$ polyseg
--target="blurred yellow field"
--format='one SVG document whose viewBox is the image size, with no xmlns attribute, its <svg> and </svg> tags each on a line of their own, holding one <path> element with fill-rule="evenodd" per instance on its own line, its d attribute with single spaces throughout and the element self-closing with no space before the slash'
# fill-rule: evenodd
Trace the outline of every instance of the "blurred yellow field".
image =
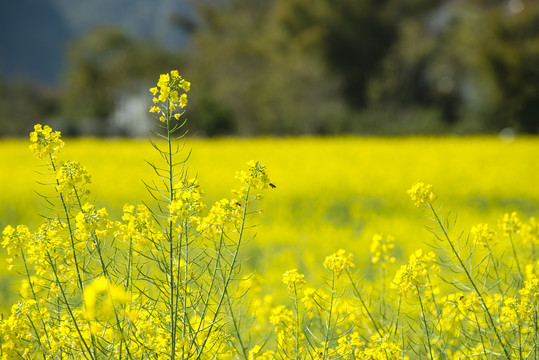
<svg viewBox="0 0 539 360">
<path fill-rule="evenodd" d="M 254 253 L 250 263 L 259 271 L 263 272 L 298 265 L 306 267 L 341 247 L 361 254 L 375 233 L 394 234 L 403 258 L 430 235 L 421 226 L 426 222 L 410 203 L 406 190 L 418 179 L 433 184 L 444 208 L 457 216 L 457 229 L 464 230 L 478 222 L 493 222 L 506 211 L 518 211 L 524 219 L 539 213 L 539 167 L 537 163 L 539 140 L 533 137 L 517 138 L 513 143 L 504 143 L 497 137 L 424 137 L 382 138 L 337 137 L 329 138 L 188 139 L 185 146 L 185 154 L 191 153 L 187 167 L 192 176 L 197 176 L 209 202 L 230 196 L 230 189 L 236 187 L 235 172 L 243 168 L 247 160 L 256 159 L 266 164 L 272 182 L 278 186 L 268 193 L 261 205 L 264 211 L 252 245 Z M 112 216 L 118 218 L 124 203 L 151 201 L 142 181 L 149 182 L 155 178 L 152 169 L 145 161 L 160 161 L 148 140 L 125 140 L 67 139 L 66 146 L 59 155 L 61 159 L 76 159 L 86 166 L 92 177 L 90 200 L 94 198 L 99 206 L 106 206 Z M 34 193 L 42 190 L 39 163 L 28 149 L 27 140 L 5 140 L 0 143 L 1 162 L 0 183 L 5 191 L 0 193 L 0 225 L 36 224 L 39 219 L 41 199 Z"/>
<path fill-rule="evenodd" d="M 33 285 L 52 298 L 68 300 L 55 284 L 72 288 L 78 318 L 93 322 L 96 310 L 106 317 L 107 305 L 96 308 L 95 302 L 104 293 L 117 303 L 115 312 L 136 298 L 124 291 L 132 285 L 121 275 L 134 260 L 141 285 L 147 276 L 167 299 L 169 277 L 162 278 L 158 268 L 147 267 L 147 262 L 156 258 L 161 269 L 177 269 L 177 276 L 194 283 L 199 280 L 187 271 L 205 271 L 215 265 L 213 275 L 199 284 L 202 295 L 208 286 L 218 292 L 214 280 L 227 285 L 235 272 L 248 279 L 230 290 L 238 293 L 226 306 L 241 317 L 253 316 L 252 341 L 243 351 L 243 356 L 269 360 L 273 353 L 260 347 L 269 332 L 277 332 L 277 339 L 268 343 L 277 352 L 325 353 L 324 358 L 349 358 L 353 352 L 366 359 L 372 351 L 381 356 L 420 352 L 433 354 L 431 346 L 456 358 L 476 351 L 469 346 L 478 342 L 472 338 L 456 341 L 461 331 L 487 331 L 490 340 L 500 337 L 497 322 L 503 326 L 505 339 L 521 339 L 516 320 L 521 307 L 530 321 L 522 331 L 538 328 L 533 324 L 537 279 L 536 244 L 539 209 L 538 138 L 522 137 L 508 144 L 496 137 L 382 138 L 340 137 L 332 138 L 187 139 L 183 153 L 189 176 L 198 178 L 208 206 L 220 199 L 233 197 L 231 190 L 242 187 L 235 175 L 252 158 L 264 163 L 272 185 L 261 199 L 253 194 L 214 211 L 258 210 L 247 218 L 246 234 L 232 226 L 229 237 L 223 238 L 224 228 L 200 227 L 219 223 L 219 217 L 197 218 L 193 209 L 181 216 L 192 219 L 184 224 L 196 224 L 203 246 L 190 251 L 204 251 L 210 262 L 182 261 L 187 253 L 176 250 L 183 258 L 175 261 L 172 242 L 159 237 L 163 229 L 139 218 L 123 204 L 153 203 L 144 185 L 160 181 L 147 161 L 163 167 L 163 160 L 147 140 L 68 139 L 55 164 L 63 167 L 62 160 L 79 160 L 92 176 L 89 199 L 98 207 L 72 203 L 70 217 L 77 235 L 55 236 L 60 223 L 50 223 L 50 232 L 30 234 L 42 223 L 39 214 L 50 214 L 37 194 L 52 195 L 47 179 L 60 179 L 35 159 L 24 139 L 0 142 L 3 161 L 0 176 L 0 221 L 9 255 L 0 273 L 3 291 L 0 306 L 4 315 L 15 301 L 14 284 L 25 299 L 37 299 L 42 295 L 33 293 Z M 23 269 L 17 251 L 21 245 L 27 249 L 22 262 L 36 264 L 36 273 L 49 267 L 56 278 L 20 282 Z M 515 349 L 504 343 L 495 346 L 497 354 L 537 350 L 535 337 L 522 340 Z M 435 201 L 427 188 L 415 198 L 429 206 L 416 208 L 407 191 L 419 181 L 434 185 Z M 117 285 L 104 277 L 85 279 L 100 263 L 105 274 L 112 268 L 118 276 Z M 30 300 L 14 307 L 10 318 L 20 322 L 25 307 L 42 306 Z M 298 340 L 310 333 L 324 348 L 305 349 Z M 225 336 L 219 351 L 239 357 L 234 341 Z M 197 203 L 188 186 L 172 204 L 181 209 L 184 194 L 188 205 Z M 154 321 L 142 308 L 133 319 L 127 312 L 123 321 Z M 93 222 L 105 215 L 96 211 L 104 205 L 114 222 Z M 235 234 L 250 240 L 232 252 Z M 459 316 L 477 322 L 453 327 Z M 167 207 L 165 219 L 172 226 L 173 207 Z M 84 272 L 69 268 L 82 259 Z M 200 308 L 181 307 L 193 312 L 193 319 L 198 319 Z M 228 280 L 219 268 L 231 264 Z M 418 334 L 414 328 L 421 317 L 424 331 Z M 84 312 L 77 289 L 84 287 Z M 496 319 L 476 316 L 480 304 L 484 316 L 496 315 Z M 394 341 L 385 334 L 383 328 L 394 330 Z M 92 326 L 79 339 L 92 338 Z M 481 291 L 475 285 L 478 278 L 485 279 Z M 296 323 L 296 336 L 290 337 L 290 326 Z M 62 231 L 71 233 L 72 226 L 64 223 Z M 255 177 L 252 162 L 247 176 Z M 147 207 L 140 207 L 137 215 L 147 213 Z M 110 243 L 99 240 L 103 235 L 110 237 Z M 295 299 L 295 308 L 283 304 Z M 349 279 L 338 279 L 344 270 Z M 48 321 L 50 314 L 43 312 L 43 321 Z M 234 337 L 244 336 L 238 327 Z M 152 293 L 143 291 L 152 303 Z M 229 322 L 224 329 L 234 333 Z M 145 226 L 152 230 L 142 237 Z M 67 244 L 70 238 L 81 245 Z M 441 267 L 449 270 L 437 276 Z M 437 226 L 433 220 L 443 215 Z M 521 300 L 520 309 L 512 306 Z M 56 269 L 56 261 L 65 264 Z M 441 337 L 437 341 L 429 331 Z M 200 326 L 208 320 L 202 316 Z"/>
</svg>

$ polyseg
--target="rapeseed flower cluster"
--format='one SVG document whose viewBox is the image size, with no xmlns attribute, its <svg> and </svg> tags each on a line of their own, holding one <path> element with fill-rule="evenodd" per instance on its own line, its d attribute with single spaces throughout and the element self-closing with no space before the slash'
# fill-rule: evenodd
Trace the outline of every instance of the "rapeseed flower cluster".
<svg viewBox="0 0 539 360">
<path fill-rule="evenodd" d="M 267 189 L 270 185 L 270 180 L 266 172 L 266 167 L 257 161 L 252 160 L 247 163 L 248 171 L 240 171 L 236 173 L 236 178 L 247 185 L 252 187 L 256 189 Z"/>
<path fill-rule="evenodd" d="M 420 290 L 425 287 L 430 288 L 432 287 L 431 279 L 437 276 L 440 271 L 440 267 L 436 263 L 436 256 L 434 252 L 423 253 L 422 249 L 417 249 L 410 257 L 407 265 L 402 265 L 395 275 L 391 287 L 396 290 L 402 296 L 407 296 L 412 294 L 419 295 Z"/>
<path fill-rule="evenodd" d="M 51 128 L 47 125 L 43 126 L 39 124 L 34 126 L 34 132 L 30 133 L 30 143 L 31 141 L 30 150 L 35 154 L 38 159 L 42 159 L 48 156 L 55 158 L 58 152 L 63 148 L 64 144 L 63 140 L 60 139 L 61 133 L 58 131 L 53 132 Z"/>
<path fill-rule="evenodd" d="M 176 113 L 172 115 L 172 113 L 178 109 L 183 109 L 187 104 L 187 93 L 190 89 L 190 83 L 182 78 L 177 70 L 174 70 L 167 74 L 161 74 L 157 86 L 150 89 L 150 91 L 154 96 L 153 103 L 157 105 L 151 107 L 150 113 L 157 113 L 159 121 L 166 122 L 172 118 L 179 119 L 182 113 Z M 180 95 L 179 92 L 186 92 Z"/>
<path fill-rule="evenodd" d="M 289 292 L 295 292 L 301 288 L 305 283 L 304 276 L 303 274 L 298 273 L 297 269 L 293 269 L 284 273 L 282 279 L 283 283 L 286 285 Z"/>
<path fill-rule="evenodd" d="M 122 287 L 113 285 L 103 276 L 101 276 L 90 283 L 85 288 L 83 294 L 85 309 L 85 316 L 90 321 L 95 321 L 99 312 L 99 317 L 102 321 L 103 319 L 112 320 L 117 310 L 118 306 L 127 304 L 131 299 L 130 294 L 125 291 Z M 97 329 L 93 328 L 91 329 L 94 331 Z"/>
<path fill-rule="evenodd" d="M 237 232 L 237 227 L 241 224 L 243 217 L 243 210 L 241 204 L 235 199 L 221 199 L 213 205 L 206 216 L 202 218 L 196 218 L 197 226 L 197 231 L 204 232 L 209 237 L 220 238 L 224 231 L 228 228 Z"/>
<path fill-rule="evenodd" d="M 324 267 L 335 274 L 338 279 L 342 272 L 349 268 L 355 267 L 355 264 L 353 263 L 354 255 L 350 253 L 346 254 L 346 251 L 340 248 L 337 252 L 331 255 L 327 256 L 323 264 Z"/>
<path fill-rule="evenodd" d="M 273 351 L 267 350 L 263 350 L 262 346 L 258 345 L 255 345 L 249 352 L 248 360 L 272 360 L 274 359 L 274 355 Z"/>
<path fill-rule="evenodd" d="M 388 264 L 393 263 L 397 260 L 394 256 L 390 256 L 395 247 L 394 241 L 394 237 L 391 235 L 387 235 L 375 234 L 372 239 L 370 246 L 370 251 L 372 255 L 371 260 L 372 264 L 380 264 L 381 267 L 385 268 Z"/>
<path fill-rule="evenodd" d="M 498 226 L 504 235 L 505 236 L 510 236 L 519 233 L 522 227 L 522 223 L 518 217 L 517 212 L 512 212 L 511 214 L 507 213 L 503 215 L 503 217 L 498 220 Z"/>
<path fill-rule="evenodd" d="M 470 234 L 475 243 L 484 247 L 489 247 L 493 241 L 496 234 L 493 230 L 489 228 L 489 225 L 485 223 L 481 223 L 471 228 Z"/>
<path fill-rule="evenodd" d="M 19 252 L 22 246 L 30 241 L 32 235 L 29 229 L 26 225 L 19 225 L 15 228 L 9 225 L 3 230 L 3 237 L 2 246 L 7 249 L 8 255 L 17 257 L 19 256 Z"/>
<path fill-rule="evenodd" d="M 57 185 L 58 192 L 68 196 L 72 195 L 79 196 L 83 194 L 83 187 L 87 184 L 91 184 L 91 177 L 84 166 L 77 161 L 67 161 L 61 163 L 57 171 L 56 176 Z"/>
<path fill-rule="evenodd" d="M 182 182 L 175 187 L 176 193 L 175 198 L 168 206 L 171 220 L 175 223 L 179 220 L 177 219 L 186 220 L 194 216 L 200 216 L 205 208 L 205 204 L 202 199 L 203 197 L 203 193 L 197 180 L 195 179 L 189 179 L 191 180 Z"/>
<path fill-rule="evenodd" d="M 80 241 L 85 241 L 94 237 L 97 240 L 108 234 L 113 225 L 113 224 L 108 218 L 108 214 L 106 208 L 96 209 L 95 204 L 85 203 L 82 207 L 81 212 L 78 213 L 75 218 L 76 224 L 76 238 Z"/>
<path fill-rule="evenodd" d="M 435 200 L 436 196 L 432 190 L 432 185 L 421 182 L 418 182 L 407 191 L 416 206 L 418 207 L 423 204 L 427 204 L 431 203 Z"/>
<path fill-rule="evenodd" d="M 377 335 L 373 335 L 367 347 L 363 350 L 358 352 L 356 358 L 363 359 L 381 360 L 388 359 L 398 359 L 396 358 L 406 359 L 409 357 L 401 355 L 401 347 L 389 339 L 389 335 L 381 338 Z"/>
</svg>

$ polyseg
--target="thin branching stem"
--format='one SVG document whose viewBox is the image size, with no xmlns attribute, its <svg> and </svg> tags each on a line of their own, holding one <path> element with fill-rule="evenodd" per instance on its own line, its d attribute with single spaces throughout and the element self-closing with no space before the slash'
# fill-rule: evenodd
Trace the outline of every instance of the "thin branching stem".
<svg viewBox="0 0 539 360">
<path fill-rule="evenodd" d="M 381 331 L 379 326 L 371 313 L 354 281 L 353 280 L 349 270 L 345 269 L 346 272 L 352 286 L 352 289 L 354 294 L 359 300 L 367 315 L 380 337 L 383 337 L 382 331 Z"/>
<path fill-rule="evenodd" d="M 508 350 L 507 350 L 505 342 L 503 341 L 495 323 L 491 313 L 487 305 L 484 300 L 481 292 L 476 285 L 476 284 L 468 269 L 465 265 L 458 251 L 455 247 L 451 239 L 445 226 L 438 215 L 436 211 L 430 202 L 427 202 L 428 205 L 435 217 L 436 221 L 443 232 L 445 238 L 449 244 L 453 253 L 456 257 L 460 265 L 464 271 L 474 290 L 479 297 L 479 301 L 484 309 L 488 319 L 491 327 L 495 333 L 497 339 L 503 348 L 504 354 L 507 359 L 511 358 Z"/>
<path fill-rule="evenodd" d="M 299 360 L 300 356 L 300 327 L 299 306 L 298 297 L 296 284 L 294 282 L 294 303 L 295 325 L 295 360 Z"/>
<path fill-rule="evenodd" d="M 91 350 L 86 341 L 79 326 L 79 324 L 72 310 L 63 286 L 59 278 L 57 269 L 50 254 L 47 253 L 47 257 L 53 271 L 57 285 L 62 295 L 66 309 L 67 309 L 80 340 L 87 352 L 91 359 L 96 359 L 96 353 L 95 342 L 92 334 L 92 342 L 93 348 Z M 86 352 L 82 351 L 84 357 L 87 358 Z"/>
<path fill-rule="evenodd" d="M 232 280 L 233 273 L 236 268 L 236 264 L 238 259 L 239 251 L 242 244 L 243 236 L 245 229 L 247 213 L 247 209 L 249 200 L 250 186 L 248 186 L 246 192 L 245 197 L 243 200 L 243 212 L 241 220 L 241 225 L 238 234 L 236 246 L 232 255 L 232 258 L 229 265 L 228 273 L 227 273 L 223 283 L 223 289 L 215 310 L 214 315 L 208 331 L 210 334 L 220 314 L 220 310 L 223 303 L 226 292 Z M 201 345 L 198 353 L 196 359 L 200 359 L 203 353 L 205 347 L 210 337 L 206 337 Z"/>
<path fill-rule="evenodd" d="M 324 341 L 323 360 L 328 356 L 329 344 L 332 334 L 333 326 L 332 328 L 333 315 L 335 296 L 335 287 L 336 277 L 335 270 L 333 270 L 331 280 L 331 291 L 329 307 L 326 323 L 326 331 L 324 337 Z"/>
<path fill-rule="evenodd" d="M 426 347 L 429 354 L 430 360 L 434 359 L 432 347 L 431 342 L 431 334 L 430 334 L 428 325 L 426 317 L 426 313 L 421 296 L 419 287 L 417 285 L 415 286 L 417 293 L 417 294 L 419 301 L 422 317 L 426 338 L 427 345 Z"/>
</svg>

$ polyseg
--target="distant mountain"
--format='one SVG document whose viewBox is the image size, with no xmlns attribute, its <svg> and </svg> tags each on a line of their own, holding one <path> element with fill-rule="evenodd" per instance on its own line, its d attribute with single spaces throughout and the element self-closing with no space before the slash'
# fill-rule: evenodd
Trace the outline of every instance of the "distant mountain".
<svg viewBox="0 0 539 360">
<path fill-rule="evenodd" d="M 64 48 L 71 35 L 63 14 L 58 11 L 57 7 L 48 0 L 20 0 L 16 1 L 0 1 L 0 71 L 2 75 L 11 78 L 20 78 L 41 83 L 53 83 L 57 81 L 57 77 L 63 65 Z"/>
<path fill-rule="evenodd" d="M 114 25 L 123 29 L 129 34 L 138 38 L 156 40 L 166 46 L 173 47 L 183 46 L 186 42 L 186 34 L 172 24 L 171 17 L 179 13 L 190 17 L 193 12 L 188 0 L 18 0 L 16 1 L 0 1 L 0 76 L 9 79 L 22 79 L 40 84 L 53 85 L 59 83 L 62 70 L 65 65 L 65 51 L 67 43 L 83 35 L 96 26 Z"/>
</svg>

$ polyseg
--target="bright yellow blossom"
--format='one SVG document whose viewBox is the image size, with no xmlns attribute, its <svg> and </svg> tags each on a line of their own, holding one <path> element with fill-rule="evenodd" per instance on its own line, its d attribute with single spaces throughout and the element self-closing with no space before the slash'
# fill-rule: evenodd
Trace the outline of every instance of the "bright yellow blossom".
<svg viewBox="0 0 539 360">
<path fill-rule="evenodd" d="M 263 351 L 261 346 L 260 345 L 256 345 L 249 351 L 249 355 L 248 359 L 251 360 L 270 360 L 274 359 L 274 352 L 269 350 L 267 350 Z"/>
<path fill-rule="evenodd" d="M 495 232 L 489 228 L 488 224 L 482 223 L 472 227 L 470 233 L 472 238 L 474 242 L 487 248 L 494 238 Z"/>
<path fill-rule="evenodd" d="M 103 276 L 96 279 L 87 286 L 85 287 L 83 296 L 85 305 L 85 314 L 87 319 L 91 321 L 96 319 L 97 316 L 101 317 L 101 320 L 106 320 L 112 317 L 115 311 L 115 307 L 121 304 L 126 304 L 130 299 L 130 295 L 121 287 L 112 284 Z"/>
<path fill-rule="evenodd" d="M 283 275 L 282 278 L 283 283 L 287 286 L 288 291 L 293 292 L 291 291 L 296 291 L 302 287 L 305 283 L 304 276 L 303 274 L 298 273 L 297 269 L 287 270 Z"/>
<path fill-rule="evenodd" d="M 86 203 L 82 207 L 82 211 L 76 215 L 76 235 L 79 240 L 83 241 L 93 237 L 99 239 L 108 233 L 112 226 L 112 222 L 108 218 L 108 214 L 106 208 L 96 209 L 94 204 Z"/>
<path fill-rule="evenodd" d="M 7 247 L 8 255 L 14 256 L 18 256 L 20 248 L 28 244 L 32 236 L 27 226 L 23 225 L 19 225 L 15 228 L 9 225 L 3 230 L 3 239 L 2 244 L 4 248 Z"/>
<path fill-rule="evenodd" d="M 354 257 L 352 253 L 346 254 L 345 250 L 341 249 L 334 254 L 327 256 L 323 264 L 324 267 L 329 270 L 334 272 L 338 278 L 343 271 L 350 267 L 355 267 L 354 262 L 353 264 Z"/>
<path fill-rule="evenodd" d="M 156 87 L 150 88 L 150 92 L 155 96 L 152 100 L 155 105 L 161 103 L 161 105 L 152 106 L 149 111 L 152 113 L 161 113 L 156 117 L 163 122 L 169 121 L 173 117 L 177 119 L 180 117 L 181 113 L 171 114 L 178 108 L 176 107 L 183 108 L 187 105 L 187 97 L 186 92 L 190 91 L 190 83 L 182 78 L 177 70 L 173 70 L 167 74 L 161 74 Z M 184 92 L 180 96 L 179 92 Z"/>
<path fill-rule="evenodd" d="M 407 191 L 416 206 L 418 207 L 423 204 L 427 203 L 431 203 L 437 196 L 432 192 L 432 185 L 425 184 L 422 182 L 418 182 Z"/>
<path fill-rule="evenodd" d="M 179 218 L 182 220 L 186 220 L 191 217 L 196 215 L 200 215 L 205 208 L 205 204 L 202 199 L 203 193 L 197 180 L 195 179 L 190 179 L 182 182 L 175 186 L 174 190 L 176 191 L 174 200 L 168 205 L 171 221 L 176 222 Z"/>
<path fill-rule="evenodd" d="M 424 254 L 422 250 L 418 248 L 410 257 L 407 265 L 402 265 L 396 274 L 391 285 L 392 288 L 398 291 L 400 295 L 416 294 L 417 296 L 422 287 L 431 287 L 429 278 L 438 274 L 440 270 L 439 266 L 435 262 L 436 258 L 435 254 L 431 252 Z"/>
<path fill-rule="evenodd" d="M 258 161 L 251 160 L 247 163 L 248 167 L 248 172 L 240 171 L 236 173 L 236 178 L 242 182 L 257 189 L 265 189 L 269 188 L 270 184 L 270 180 L 266 172 L 266 167 Z"/>
<path fill-rule="evenodd" d="M 61 164 L 58 169 L 56 175 L 56 179 L 58 183 L 58 191 L 67 195 L 77 192 L 80 196 L 83 185 L 91 183 L 91 177 L 84 166 L 77 161 L 66 161 Z"/>
<path fill-rule="evenodd" d="M 46 125 L 43 128 L 41 124 L 34 125 L 34 132 L 30 133 L 30 139 L 31 145 L 28 147 L 33 151 L 37 158 L 41 159 L 49 155 L 53 158 L 55 158 L 57 154 L 64 145 L 64 142 L 60 138 L 61 135 L 59 131 L 52 132 L 52 129 Z"/>
<path fill-rule="evenodd" d="M 505 236 L 508 236 L 520 232 L 521 227 L 522 223 L 518 217 L 516 212 L 512 212 L 511 214 L 508 213 L 504 214 L 502 218 L 498 220 L 498 225 L 501 230 Z"/>
<path fill-rule="evenodd" d="M 392 263 L 396 261 L 395 257 L 390 255 L 394 248 L 394 237 L 390 235 L 384 236 L 380 234 L 375 234 L 372 239 L 370 246 L 370 251 L 372 255 L 371 262 L 374 264 L 380 263 L 383 268 L 387 267 L 387 263 Z"/>
</svg>

